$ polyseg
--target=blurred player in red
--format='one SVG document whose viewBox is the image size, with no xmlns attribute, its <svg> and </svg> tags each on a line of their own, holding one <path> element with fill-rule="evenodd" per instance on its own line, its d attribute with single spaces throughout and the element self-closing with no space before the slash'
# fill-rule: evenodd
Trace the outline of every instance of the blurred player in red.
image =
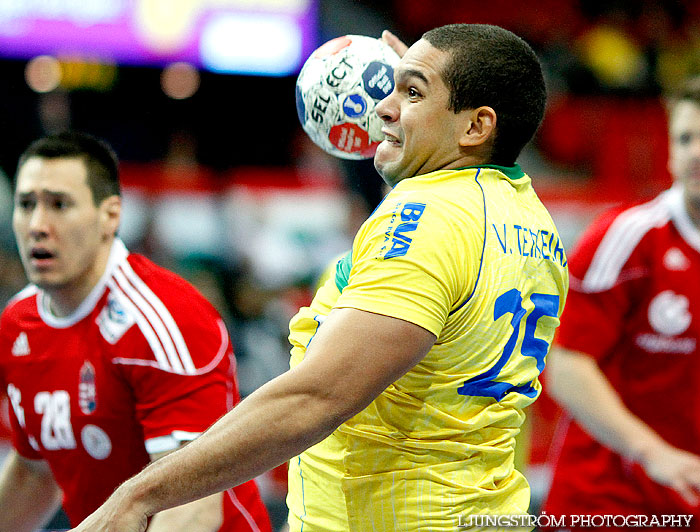
<svg viewBox="0 0 700 532">
<path fill-rule="evenodd" d="M 544 508 L 548 514 L 647 515 L 693 514 L 692 527 L 700 530 L 700 302 L 700 78 L 689 81 L 669 105 L 670 153 L 669 168 L 676 182 L 673 187 L 647 203 L 605 214 L 586 232 L 569 258 L 571 287 L 558 338 L 559 349 L 553 350 L 548 362 L 549 391 L 574 419 L 568 427 L 555 468 L 550 494 Z"/>
<path fill-rule="evenodd" d="M 9 396 L 14 448 L 0 473 L 0 532 L 34 531 L 62 504 L 73 526 L 79 524 L 122 482 L 151 462 L 189 442 L 239 401 L 235 374 L 235 361 L 226 328 L 213 307 L 183 279 L 138 255 L 130 254 L 116 234 L 120 218 L 120 192 L 116 157 L 106 143 L 85 134 L 67 133 L 36 140 L 20 158 L 15 189 L 14 231 L 26 274 L 31 284 L 10 301 L 0 321 L 0 383 Z M 270 531 L 269 520 L 255 484 L 251 482 L 154 516 L 148 531 Z"/>
</svg>

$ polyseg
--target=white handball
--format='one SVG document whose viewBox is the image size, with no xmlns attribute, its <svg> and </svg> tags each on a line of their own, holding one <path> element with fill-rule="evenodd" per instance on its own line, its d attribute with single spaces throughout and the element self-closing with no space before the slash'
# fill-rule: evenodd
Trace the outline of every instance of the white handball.
<svg viewBox="0 0 700 532">
<path fill-rule="evenodd" d="M 379 143 L 383 138 L 381 131 L 382 121 L 374 111 L 376 104 L 391 93 L 394 87 L 393 71 L 400 58 L 393 49 L 379 39 L 357 35 L 346 35 L 329 41 L 314 51 L 304 64 L 296 83 L 296 105 L 299 118 L 304 130 L 316 144 L 329 154 L 346 159 L 367 159 L 373 157 Z"/>
</svg>

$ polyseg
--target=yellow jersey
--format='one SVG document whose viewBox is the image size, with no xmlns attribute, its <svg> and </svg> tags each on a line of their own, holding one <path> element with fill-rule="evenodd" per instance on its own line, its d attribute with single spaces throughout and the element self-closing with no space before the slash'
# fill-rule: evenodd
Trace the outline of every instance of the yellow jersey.
<svg viewBox="0 0 700 532">
<path fill-rule="evenodd" d="M 538 378 L 564 306 L 568 285 L 567 260 L 555 225 L 532 188 L 530 178 L 518 167 L 484 166 L 434 172 L 400 181 L 358 231 L 350 254 L 339 260 L 330 279 L 319 289 L 310 307 L 302 308 L 290 323 L 291 366 L 300 363 L 311 340 L 332 308 L 349 307 L 406 320 L 432 332 L 438 339 L 423 360 L 379 395 L 369 406 L 339 427 L 331 436 L 290 461 L 288 505 L 292 532 L 436 531 L 457 529 L 467 516 L 478 514 L 527 514 L 530 487 L 514 466 L 514 439 L 524 419 L 523 408 L 532 403 L 542 390 Z"/>
</svg>

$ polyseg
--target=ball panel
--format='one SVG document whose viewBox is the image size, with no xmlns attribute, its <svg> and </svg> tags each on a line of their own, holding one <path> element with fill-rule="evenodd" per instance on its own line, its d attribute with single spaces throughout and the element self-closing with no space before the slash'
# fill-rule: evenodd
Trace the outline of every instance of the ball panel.
<svg viewBox="0 0 700 532">
<path fill-rule="evenodd" d="M 331 128 L 328 137 L 333 147 L 338 150 L 347 158 L 356 159 L 362 159 L 367 158 L 367 153 L 372 152 L 372 157 L 378 143 L 370 140 L 368 132 L 355 124 L 349 123 L 345 123 L 340 125 L 336 125 Z"/>
<path fill-rule="evenodd" d="M 342 106 L 342 110 L 345 115 L 350 118 L 359 118 L 365 115 L 368 108 L 368 104 L 365 98 L 360 93 L 352 93 L 344 97 Z"/>
<path fill-rule="evenodd" d="M 352 43 L 352 39 L 348 36 L 344 36 L 335 38 L 327 42 L 313 52 L 311 56 L 313 58 L 323 58 L 335 54 L 340 50 L 348 46 Z"/>
<path fill-rule="evenodd" d="M 370 96 L 377 101 L 380 101 L 391 93 L 394 88 L 394 72 L 392 66 L 386 62 L 372 61 L 367 66 L 362 74 L 362 77 L 365 89 Z"/>
<path fill-rule="evenodd" d="M 301 88 L 297 85 L 295 89 L 295 98 L 297 115 L 303 127 L 306 120 L 306 110 L 303 96 Z"/>
<path fill-rule="evenodd" d="M 314 52 L 305 63 L 298 77 L 296 88 L 297 112 L 303 128 L 315 143 L 332 155 L 349 159 L 362 159 L 372 157 L 382 136 L 381 132 L 382 122 L 375 113 L 375 105 L 394 89 L 393 68 L 399 61 L 398 55 L 381 40 L 365 36 L 347 35 L 327 42 Z"/>
</svg>

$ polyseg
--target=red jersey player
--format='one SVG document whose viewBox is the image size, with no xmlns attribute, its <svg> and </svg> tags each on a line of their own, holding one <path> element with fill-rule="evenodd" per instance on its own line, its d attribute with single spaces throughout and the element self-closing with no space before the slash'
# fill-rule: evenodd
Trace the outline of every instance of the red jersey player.
<svg viewBox="0 0 700 532">
<path fill-rule="evenodd" d="M 116 157 L 105 143 L 85 134 L 65 133 L 35 141 L 22 156 L 18 166 L 13 224 L 22 261 L 31 285 L 10 301 L 0 321 L 0 382 L 10 398 L 14 447 L 0 475 L 0 532 L 31 531 L 45 522 L 61 503 L 74 526 L 97 508 L 120 483 L 153 461 L 193 439 L 239 401 L 234 373 L 235 361 L 225 326 L 213 307 L 184 280 L 139 255 L 130 254 L 116 235 L 120 214 L 120 197 Z M 269 519 L 254 482 L 157 514 L 152 520 L 148 531 L 270 531 Z"/>
<path fill-rule="evenodd" d="M 559 349 L 553 350 L 548 363 L 549 390 L 573 418 L 562 443 L 545 512 L 558 515 L 635 515 L 629 526 L 639 523 L 686 526 L 686 521 L 653 521 L 650 516 L 693 515 L 690 526 L 700 530 L 700 345 L 700 114 L 700 79 L 690 80 L 670 106 L 670 169 L 676 181 L 673 187 L 650 202 L 604 215 L 585 234 L 569 258 L 571 287 L 558 338 Z M 607 523 L 619 526 L 623 519 Z"/>
</svg>

